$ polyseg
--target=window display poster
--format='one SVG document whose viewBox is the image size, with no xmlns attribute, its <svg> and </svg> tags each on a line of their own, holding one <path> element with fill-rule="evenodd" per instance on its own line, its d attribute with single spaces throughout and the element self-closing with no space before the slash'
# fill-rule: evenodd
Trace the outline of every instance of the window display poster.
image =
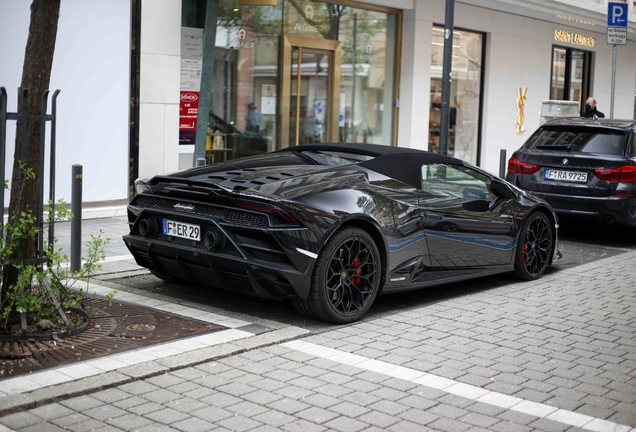
<svg viewBox="0 0 636 432">
<path fill-rule="evenodd" d="M 263 84 L 261 94 L 261 113 L 263 114 L 276 115 L 276 85 L 268 84 Z"/>
<path fill-rule="evenodd" d="M 180 88 L 179 144 L 195 144 L 201 78 L 203 47 L 203 29 L 182 27 L 181 32 L 181 53 Z"/>
</svg>

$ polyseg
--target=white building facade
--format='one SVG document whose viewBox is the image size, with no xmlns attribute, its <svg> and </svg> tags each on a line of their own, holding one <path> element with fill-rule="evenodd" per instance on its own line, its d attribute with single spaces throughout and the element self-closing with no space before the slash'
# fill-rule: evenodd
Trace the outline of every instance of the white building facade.
<svg viewBox="0 0 636 432">
<path fill-rule="evenodd" d="M 309 142 L 366 142 L 439 151 L 439 117 L 445 0 L 374 0 L 370 3 L 349 1 L 327 3 L 304 0 L 278 0 L 276 6 L 247 6 L 221 0 L 217 30 L 208 148 L 215 161 Z M 197 115 L 186 101 L 198 92 L 196 73 L 200 47 L 188 45 L 187 38 L 197 41 L 204 29 L 204 0 L 143 0 L 97 1 L 63 0 L 51 87 L 63 89 L 59 99 L 58 140 L 58 196 L 70 196 L 70 165 L 84 164 L 84 201 L 106 201 L 131 197 L 133 178 L 176 171 L 193 165 L 192 120 Z M 581 111 L 588 96 L 596 97 L 599 110 L 610 116 L 612 45 L 606 44 L 607 0 L 456 0 L 449 153 L 497 173 L 502 148 L 510 155 L 540 126 L 542 101 L 550 100 L 576 101 Z M 0 84 L 12 93 L 19 83 L 29 15 L 28 3 L 17 0 L 0 0 L 0 73 Z M 629 0 L 628 44 L 617 48 L 614 118 L 634 118 L 636 109 L 636 10 Z M 15 93 L 8 106 L 15 107 Z"/>
</svg>

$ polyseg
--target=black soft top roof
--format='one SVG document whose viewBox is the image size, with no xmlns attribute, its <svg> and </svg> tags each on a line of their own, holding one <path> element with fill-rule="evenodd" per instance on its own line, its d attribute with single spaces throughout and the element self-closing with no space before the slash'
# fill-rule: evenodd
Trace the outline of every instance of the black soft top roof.
<svg viewBox="0 0 636 432">
<path fill-rule="evenodd" d="M 346 152 L 361 155 L 373 156 L 374 159 L 358 163 L 357 165 L 377 172 L 417 188 L 421 187 L 421 165 L 428 163 L 440 163 L 459 166 L 465 166 L 461 160 L 451 157 L 416 149 L 372 144 L 348 143 L 323 143 L 293 146 L 275 152 L 327 151 Z"/>
</svg>

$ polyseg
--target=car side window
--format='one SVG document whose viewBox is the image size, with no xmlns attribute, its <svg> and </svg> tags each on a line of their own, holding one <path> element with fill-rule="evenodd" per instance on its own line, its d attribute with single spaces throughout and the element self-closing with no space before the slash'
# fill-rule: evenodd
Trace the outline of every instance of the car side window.
<svg viewBox="0 0 636 432">
<path fill-rule="evenodd" d="M 451 197 L 475 199 L 484 199 L 490 201 L 494 200 L 496 196 L 491 190 L 491 182 L 489 177 L 468 167 L 444 164 L 430 163 L 421 166 L 421 187 L 422 191 L 435 197 Z"/>
</svg>

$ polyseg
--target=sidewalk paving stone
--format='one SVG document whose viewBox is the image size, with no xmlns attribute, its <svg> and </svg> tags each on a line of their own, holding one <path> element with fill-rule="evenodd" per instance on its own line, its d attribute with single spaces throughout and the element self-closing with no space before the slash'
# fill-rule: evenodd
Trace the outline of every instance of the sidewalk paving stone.
<svg viewBox="0 0 636 432">
<path fill-rule="evenodd" d="M 134 365 L 116 368 L 110 372 L 0 398 L 0 428 L 18 426 L 36 431 L 67 426 L 72 430 L 82 430 L 80 418 L 96 430 L 177 430 L 191 432 L 204 429 L 324 431 L 395 430 L 490 430 L 497 431 L 556 430 L 629 430 L 636 426 L 636 301 L 634 297 L 636 251 L 571 269 L 552 272 L 539 281 L 508 283 L 489 289 L 470 291 L 470 295 L 442 297 L 344 326 L 326 327 L 319 335 L 291 326 L 268 327 L 264 332 L 244 318 L 228 317 L 227 322 L 239 327 L 232 334 L 241 339 Z M 195 305 L 184 303 L 174 308 L 190 311 Z"/>
</svg>

